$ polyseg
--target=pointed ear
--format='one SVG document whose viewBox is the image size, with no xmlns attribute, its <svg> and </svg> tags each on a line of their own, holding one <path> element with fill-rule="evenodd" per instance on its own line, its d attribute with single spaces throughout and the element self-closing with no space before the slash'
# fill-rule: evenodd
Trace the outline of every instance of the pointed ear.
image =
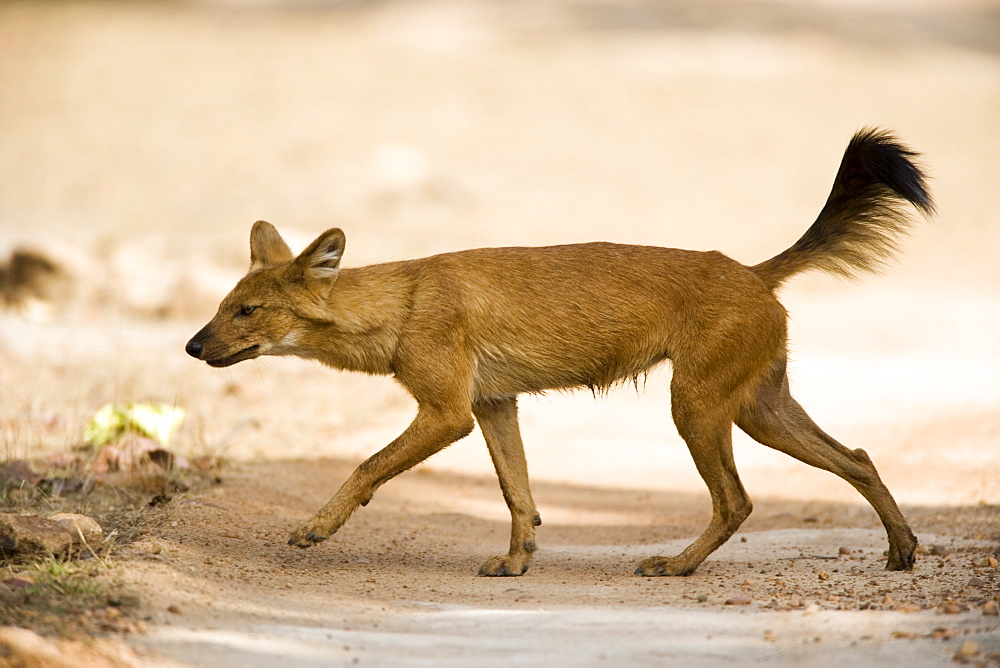
<svg viewBox="0 0 1000 668">
<path fill-rule="evenodd" d="M 251 263 L 250 272 L 269 266 L 291 261 L 294 257 L 291 251 L 273 225 L 264 221 L 257 221 L 252 228 L 250 236 Z"/>
<path fill-rule="evenodd" d="M 307 281 L 332 281 L 338 275 L 340 262 L 345 248 L 346 239 L 344 233 L 338 228 L 333 228 L 323 233 L 305 250 L 300 254 L 296 261 L 300 266 Z"/>
</svg>

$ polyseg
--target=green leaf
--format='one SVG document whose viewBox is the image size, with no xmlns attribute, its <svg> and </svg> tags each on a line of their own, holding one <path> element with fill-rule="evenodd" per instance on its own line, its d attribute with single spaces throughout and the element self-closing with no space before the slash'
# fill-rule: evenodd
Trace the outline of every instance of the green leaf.
<svg viewBox="0 0 1000 668">
<path fill-rule="evenodd" d="M 84 441 L 88 446 L 97 447 L 116 442 L 127 434 L 136 434 L 153 439 L 165 447 L 169 446 L 174 434 L 184 420 L 185 412 L 182 408 L 161 403 L 136 403 L 123 406 L 105 405 L 90 418 L 84 427 Z"/>
</svg>

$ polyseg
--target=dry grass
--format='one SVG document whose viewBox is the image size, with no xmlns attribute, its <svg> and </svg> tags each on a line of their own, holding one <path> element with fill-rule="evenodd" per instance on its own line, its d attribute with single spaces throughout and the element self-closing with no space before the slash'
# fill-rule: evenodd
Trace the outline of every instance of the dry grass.
<svg viewBox="0 0 1000 668">
<path fill-rule="evenodd" d="M 193 471 L 162 467 L 150 462 L 138 463 L 133 469 L 97 475 L 91 470 L 101 451 L 84 451 L 77 448 L 49 454 L 47 458 L 31 462 L 38 481 L 23 481 L 15 486 L 0 487 L 0 512 L 48 517 L 58 513 L 75 513 L 89 516 L 100 524 L 104 532 L 103 541 L 71 557 L 50 558 L 28 563 L 7 563 L 0 573 L 0 624 L 30 629 L 44 636 L 77 638 L 114 633 L 132 633 L 143 627 L 137 618 L 139 598 L 120 582 L 119 573 L 126 564 L 117 558 L 118 549 L 150 533 L 156 522 L 152 508 L 170 501 L 173 495 L 202 491 L 219 481 L 220 462 L 213 460 L 205 470 Z"/>
<path fill-rule="evenodd" d="M 4 587 L 3 601 L 0 605 L 0 625 L 29 628 L 43 635 L 75 638 L 112 633 L 131 633 L 139 629 L 132 616 L 138 608 L 139 597 L 127 592 L 115 575 L 116 562 L 98 558 L 84 561 L 71 561 L 59 559 L 46 559 L 21 568 L 7 567 L 3 573 Z"/>
</svg>

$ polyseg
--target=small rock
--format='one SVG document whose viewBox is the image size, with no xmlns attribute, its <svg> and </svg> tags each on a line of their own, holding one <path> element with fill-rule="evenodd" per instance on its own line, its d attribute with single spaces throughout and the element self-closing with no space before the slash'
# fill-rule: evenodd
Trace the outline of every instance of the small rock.
<svg viewBox="0 0 1000 668">
<path fill-rule="evenodd" d="M 959 604 L 951 602 L 947 602 L 941 606 L 940 611 L 946 614 L 958 614 L 964 611 L 964 607 Z"/>
<path fill-rule="evenodd" d="M 61 654 L 54 641 L 45 639 L 30 630 L 13 627 L 5 627 L 0 630 L 0 645 L 4 656 L 12 659 L 11 665 L 34 666 L 56 666 L 62 668 L 68 666 L 69 662 Z"/>
<path fill-rule="evenodd" d="M 193 483 L 188 480 L 170 480 L 170 488 L 172 491 L 182 493 L 190 491 L 193 487 Z"/>
<path fill-rule="evenodd" d="M 98 475 L 119 471 L 132 471 L 140 468 L 143 464 L 154 461 L 149 457 L 151 452 L 162 450 L 162 446 L 153 439 L 141 436 L 134 435 L 126 438 L 114 445 L 105 445 L 97 454 L 91 466 L 92 472 Z"/>
<path fill-rule="evenodd" d="M 918 637 L 917 635 L 911 632 L 905 631 L 896 630 L 891 633 L 892 638 L 911 639 Z"/>
<path fill-rule="evenodd" d="M 984 604 L 981 609 L 983 615 L 992 616 L 998 616 L 1000 613 L 1000 604 L 995 600 L 991 600 Z"/>
<path fill-rule="evenodd" d="M 159 493 L 150 500 L 147 505 L 150 507 L 156 507 L 170 502 L 172 498 L 170 495 L 163 493 Z"/>
<path fill-rule="evenodd" d="M 43 479 L 39 484 L 39 488 L 57 496 L 75 493 L 81 491 L 86 484 L 84 480 L 78 477 L 68 476 L 57 476 Z"/>
<path fill-rule="evenodd" d="M 932 545 L 929 551 L 930 555 L 943 557 L 948 555 L 950 553 L 948 549 L 944 546 L 940 545 Z"/>
<path fill-rule="evenodd" d="M 135 666 L 144 665 L 143 661 L 119 639 L 88 639 L 84 641 L 73 641 L 65 639 L 52 639 L 44 638 L 27 629 L 8 626 L 0 628 L 0 649 L 6 665 L 27 666 L 46 666 L 52 668 L 74 668 L 80 666 Z"/>
<path fill-rule="evenodd" d="M 982 578 L 976 577 L 972 577 L 967 583 L 966 587 L 981 588 L 985 587 L 986 583 Z"/>
<path fill-rule="evenodd" d="M 751 597 L 745 596 L 736 596 L 726 600 L 724 605 L 749 605 L 752 601 Z"/>
<path fill-rule="evenodd" d="M 931 633 L 931 637 L 935 639 L 947 640 L 955 637 L 960 633 L 955 629 L 944 627 L 936 627 Z"/>
<path fill-rule="evenodd" d="M 83 542 L 89 547 L 93 549 L 100 545 L 103 539 L 103 530 L 99 524 L 92 518 L 86 515 L 70 513 L 59 513 L 49 517 L 50 520 L 56 521 L 73 534 L 74 538 L 78 541 L 82 538 Z"/>
<path fill-rule="evenodd" d="M 822 581 L 828 580 L 830 576 L 830 574 L 826 571 L 820 571 L 818 574 L 818 579 Z"/>
<path fill-rule="evenodd" d="M 851 549 L 849 547 L 843 546 L 839 548 L 838 553 L 841 555 L 848 555 L 851 553 Z"/>
<path fill-rule="evenodd" d="M 167 611 L 171 613 L 172 614 L 181 614 L 181 610 L 180 607 L 175 604 L 171 604 L 167 607 Z"/>
<path fill-rule="evenodd" d="M 960 661 L 971 658 L 980 654 L 981 650 L 980 645 L 969 639 L 965 639 L 956 652 L 953 658 L 956 660 Z"/>
<path fill-rule="evenodd" d="M 915 613 L 921 611 L 921 607 L 914 603 L 908 603 L 897 608 L 898 612 L 909 613 Z"/>
<path fill-rule="evenodd" d="M 768 642 L 774 642 L 777 640 L 777 636 L 775 634 L 772 630 L 765 630 L 764 632 L 763 639 Z"/>
<path fill-rule="evenodd" d="M 1000 568 L 1000 561 L 993 557 L 988 557 L 986 560 L 987 565 L 991 568 L 995 569 Z"/>
<path fill-rule="evenodd" d="M 33 489 L 25 488 L 15 488 L 9 490 L 7 494 L 10 501 L 17 502 L 25 502 L 30 500 L 33 495 Z"/>
<path fill-rule="evenodd" d="M 68 555 L 73 543 L 73 535 L 62 525 L 55 521 L 35 516 L 0 513 L 0 558 L 8 560 L 19 560 Z"/>
<path fill-rule="evenodd" d="M 20 460 L 12 460 L 0 464 L 0 487 L 7 488 L 16 488 L 33 487 L 41 481 L 42 477 L 34 472 L 31 467 L 26 461 Z"/>
<path fill-rule="evenodd" d="M 34 580 L 27 576 L 21 576 L 3 580 L 4 585 L 11 589 L 23 589 L 34 584 Z"/>
</svg>

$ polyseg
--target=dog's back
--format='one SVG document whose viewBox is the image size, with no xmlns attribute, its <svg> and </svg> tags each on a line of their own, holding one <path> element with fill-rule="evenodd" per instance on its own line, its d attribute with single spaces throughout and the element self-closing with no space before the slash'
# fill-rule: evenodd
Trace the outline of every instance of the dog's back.
<svg viewBox="0 0 1000 668">
<path fill-rule="evenodd" d="M 706 347 L 753 349 L 769 357 L 784 338 L 784 312 L 769 289 L 752 270 L 720 253 L 601 243 L 534 248 L 489 248 L 445 254 L 414 261 L 418 282 L 409 329 L 427 331 L 422 313 L 440 327 L 442 304 L 452 305 L 446 335 L 459 336 L 475 364 L 475 396 L 487 397 L 583 386 L 598 390 L 635 377 L 668 358 Z"/>
</svg>

